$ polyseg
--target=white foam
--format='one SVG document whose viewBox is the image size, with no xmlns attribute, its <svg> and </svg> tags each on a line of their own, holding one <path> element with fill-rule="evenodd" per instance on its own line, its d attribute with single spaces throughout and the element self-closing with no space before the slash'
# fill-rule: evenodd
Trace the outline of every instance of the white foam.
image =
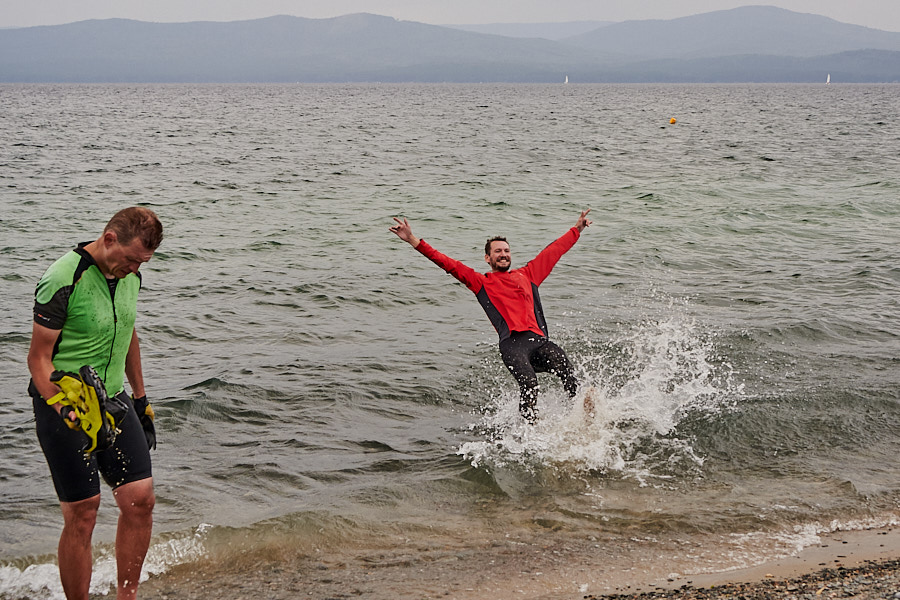
<svg viewBox="0 0 900 600">
<path fill-rule="evenodd" d="M 28 598 L 52 600 L 66 600 L 60 583 L 56 563 L 44 563 L 31 565 L 21 570 L 13 566 L 6 566 L 0 567 L 0 595 L 18 598 Z"/>
<path fill-rule="evenodd" d="M 66 600 L 59 577 L 58 567 L 55 560 L 48 559 L 20 568 L 10 565 L 0 567 L 0 597 L 10 597 L 33 600 Z M 149 549 L 142 571 L 141 581 L 146 581 L 150 576 L 162 573 L 176 565 L 197 560 L 206 555 L 204 540 L 211 526 L 202 523 L 195 531 L 185 536 L 175 536 L 165 540 L 153 543 Z M 94 561 L 90 590 L 91 595 L 115 596 L 117 578 L 114 551 L 105 547 L 100 549 Z"/>
<path fill-rule="evenodd" d="M 534 426 L 526 424 L 517 412 L 518 394 L 510 390 L 498 397 L 494 408 L 471 428 L 485 435 L 485 439 L 465 443 L 457 450 L 475 466 L 501 466 L 513 461 L 528 466 L 531 460 L 543 465 L 567 465 L 578 470 L 614 471 L 646 482 L 653 478 L 668 478 L 672 462 L 699 466 L 703 459 L 693 451 L 689 441 L 672 434 L 688 413 L 718 411 L 733 405 L 740 388 L 732 383 L 730 366 L 714 362 L 711 343 L 703 337 L 692 320 L 677 315 L 661 321 L 645 321 L 607 345 L 617 353 L 613 358 L 610 350 L 582 357 L 580 390 L 573 402 L 560 392 L 541 393 L 538 403 L 540 418 Z M 592 415 L 585 414 L 584 394 L 593 396 L 594 410 Z"/>
<path fill-rule="evenodd" d="M 145 581 L 150 575 L 158 575 L 177 565 L 196 561 L 207 555 L 207 548 L 205 542 L 208 532 L 212 529 L 212 525 L 206 524 L 200 524 L 192 535 L 183 537 L 174 537 L 165 541 L 161 541 L 152 545 L 147 554 L 143 568 L 141 581 Z"/>
</svg>

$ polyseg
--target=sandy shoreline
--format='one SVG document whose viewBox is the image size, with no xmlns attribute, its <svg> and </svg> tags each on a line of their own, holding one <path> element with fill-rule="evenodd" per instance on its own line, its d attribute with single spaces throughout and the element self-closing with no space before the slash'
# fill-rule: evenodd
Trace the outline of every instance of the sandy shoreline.
<svg viewBox="0 0 900 600">
<path fill-rule="evenodd" d="M 777 559 L 749 569 L 680 576 L 660 576 L 666 565 L 612 578 L 583 547 L 543 545 L 538 552 L 520 548 L 512 549 L 499 542 L 488 542 L 482 549 L 412 548 L 372 548 L 341 557 L 295 554 L 287 549 L 275 556 L 241 556 L 216 563 L 209 561 L 179 567 L 142 583 L 139 596 L 144 600 L 255 600 L 364 598 L 394 600 L 433 598 L 456 598 L 470 600 L 515 598 L 548 599 L 591 599 L 604 597 L 709 598 L 892 598 L 900 589 L 900 529 L 886 528 L 821 535 L 819 542 L 793 556 Z"/>
<path fill-rule="evenodd" d="M 900 559 L 900 528 L 884 528 L 822 534 L 820 542 L 804 549 L 796 555 L 777 559 L 756 567 L 720 573 L 686 576 L 681 583 L 691 582 L 694 586 L 703 587 L 720 584 L 759 581 L 770 579 L 784 580 L 810 574 L 823 569 L 853 569 L 869 563 L 888 563 Z M 666 582 L 671 586 L 673 582 Z"/>
<path fill-rule="evenodd" d="M 682 599 L 695 598 L 791 599 L 808 598 L 853 598 L 858 600 L 881 599 L 900 599 L 900 529 L 885 528 L 823 534 L 820 541 L 795 555 L 777 559 L 752 568 L 724 572 L 686 576 L 676 581 L 668 581 L 651 591 L 643 589 L 638 593 L 614 593 L 602 595 L 607 598 L 633 597 Z"/>
</svg>

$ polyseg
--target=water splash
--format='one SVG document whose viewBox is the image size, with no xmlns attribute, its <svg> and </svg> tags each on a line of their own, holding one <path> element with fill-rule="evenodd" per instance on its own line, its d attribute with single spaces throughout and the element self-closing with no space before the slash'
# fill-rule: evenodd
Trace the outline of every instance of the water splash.
<svg viewBox="0 0 900 600">
<path fill-rule="evenodd" d="M 163 573 L 172 567 L 181 564 L 194 562 L 208 555 L 207 540 L 209 533 L 214 527 L 209 524 L 201 523 L 190 535 L 171 535 L 166 539 L 158 541 L 151 546 L 146 556 L 142 572 L 141 581 L 145 581 L 149 576 Z"/>
<path fill-rule="evenodd" d="M 31 564 L 20 566 L 13 564 L 0 566 L 0 598 L 55 600 L 65 600 L 55 557 L 41 557 Z M 186 535 L 173 534 L 152 544 L 148 551 L 142 571 L 141 581 L 145 581 L 152 575 L 158 575 L 177 565 L 198 560 L 207 554 L 205 541 L 211 525 L 202 524 L 193 532 Z M 101 547 L 94 560 L 90 589 L 90 595 L 115 596 L 117 576 L 114 550 L 110 547 Z"/>
<path fill-rule="evenodd" d="M 540 418 L 534 426 L 528 426 L 518 414 L 518 396 L 511 392 L 501 394 L 481 421 L 471 426 L 472 430 L 486 439 L 464 443 L 457 451 L 477 467 L 499 467 L 514 463 L 529 467 L 551 467 L 582 472 L 598 472 L 636 478 L 642 483 L 689 475 L 702 467 L 703 458 L 694 451 L 691 436 L 681 425 L 692 418 L 707 418 L 733 405 L 742 388 L 733 382 L 733 372 L 728 362 L 716 354 L 712 337 L 703 334 L 693 320 L 679 315 L 660 320 L 646 320 L 599 347 L 589 345 L 579 364 L 581 387 L 574 401 L 558 391 L 544 392 L 539 400 Z"/>
</svg>

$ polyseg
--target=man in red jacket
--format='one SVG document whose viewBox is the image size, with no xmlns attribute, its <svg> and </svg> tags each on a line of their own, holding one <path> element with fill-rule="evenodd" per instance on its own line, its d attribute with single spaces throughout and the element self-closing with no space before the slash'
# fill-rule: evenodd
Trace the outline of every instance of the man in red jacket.
<svg viewBox="0 0 900 600">
<path fill-rule="evenodd" d="M 559 377 L 570 396 L 574 396 L 578 386 L 572 365 L 562 348 L 548 339 L 548 330 L 537 289 L 564 253 L 571 248 L 591 221 L 587 219 L 589 209 L 582 212 L 575 225 L 561 237 L 549 245 L 524 267 L 511 270 L 511 255 L 509 245 L 504 237 L 491 237 L 485 245 L 485 262 L 491 266 L 491 272 L 483 274 L 435 250 L 426 242 L 416 237 L 406 219 L 393 218 L 396 223 L 389 230 L 469 288 L 476 296 L 498 333 L 501 357 L 519 385 L 521 394 L 520 411 L 528 422 L 535 421 L 538 386 L 537 373 L 550 372 Z"/>
</svg>

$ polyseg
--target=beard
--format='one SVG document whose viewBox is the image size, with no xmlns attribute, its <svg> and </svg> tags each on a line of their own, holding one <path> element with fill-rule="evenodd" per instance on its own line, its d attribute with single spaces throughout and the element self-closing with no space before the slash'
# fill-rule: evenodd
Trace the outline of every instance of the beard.
<svg viewBox="0 0 900 600">
<path fill-rule="evenodd" d="M 491 266 L 493 270 L 500 272 L 508 272 L 511 266 L 511 261 L 501 263 L 500 261 L 492 261 Z"/>
</svg>

